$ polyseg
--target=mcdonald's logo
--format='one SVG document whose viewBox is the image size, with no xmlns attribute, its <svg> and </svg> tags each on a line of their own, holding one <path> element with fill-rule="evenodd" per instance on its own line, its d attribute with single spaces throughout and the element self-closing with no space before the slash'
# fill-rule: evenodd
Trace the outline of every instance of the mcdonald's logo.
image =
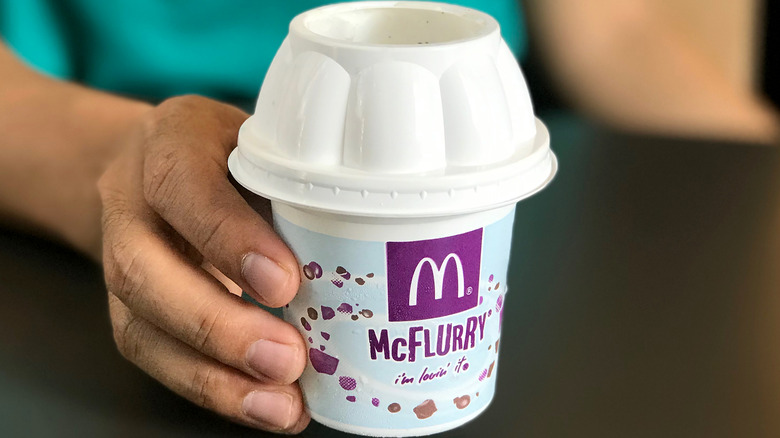
<svg viewBox="0 0 780 438">
<path fill-rule="evenodd" d="M 476 307 L 478 303 L 478 290 L 481 265 L 481 256 L 483 229 L 479 229 L 463 234 L 436 239 L 406 242 L 386 242 L 387 265 L 388 311 L 389 321 L 412 321 L 429 319 L 458 313 Z"/>
<path fill-rule="evenodd" d="M 417 298 L 420 274 L 424 266 L 428 265 L 431 269 L 433 277 L 434 300 L 442 300 L 444 275 L 450 260 L 454 261 L 457 274 L 457 297 L 461 299 L 464 295 L 464 280 L 462 263 L 460 259 L 456 254 L 450 253 L 445 258 L 440 268 L 435 261 L 428 257 L 423 258 L 417 265 L 413 274 L 409 291 L 409 306 L 415 306 L 417 303 Z"/>
</svg>

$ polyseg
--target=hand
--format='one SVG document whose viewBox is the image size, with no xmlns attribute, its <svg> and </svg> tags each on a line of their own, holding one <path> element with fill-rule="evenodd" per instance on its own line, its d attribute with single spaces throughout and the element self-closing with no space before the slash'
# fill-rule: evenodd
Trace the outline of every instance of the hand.
<svg viewBox="0 0 780 438">
<path fill-rule="evenodd" d="M 213 266 L 254 298 L 269 307 L 279 307 L 293 299 L 300 281 L 295 257 L 261 216 L 248 206 L 227 178 L 226 158 L 235 145 L 238 128 L 248 115 L 236 109 L 204 98 L 186 97 L 170 99 L 149 112 L 127 141 L 120 157 L 111 165 L 98 184 L 103 204 L 103 257 L 114 338 L 122 355 L 181 396 L 237 422 L 267 430 L 295 433 L 305 428 L 309 421 L 297 381 L 306 363 L 305 343 L 295 328 L 235 295 L 203 266 Z"/>
</svg>

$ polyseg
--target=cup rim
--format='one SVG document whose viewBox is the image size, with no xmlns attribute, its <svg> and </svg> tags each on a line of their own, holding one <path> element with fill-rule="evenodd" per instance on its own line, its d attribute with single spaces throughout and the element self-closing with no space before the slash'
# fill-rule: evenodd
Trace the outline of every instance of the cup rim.
<svg viewBox="0 0 780 438">
<path fill-rule="evenodd" d="M 312 42 L 332 47 L 359 49 L 414 50 L 426 48 L 456 45 L 482 39 L 500 30 L 499 24 L 491 15 L 471 8 L 446 3 L 419 1 L 359 1 L 326 5 L 301 13 L 291 21 L 289 29 L 290 34 Z M 326 35 L 311 28 L 316 20 L 322 20 L 361 10 L 371 10 L 374 9 L 418 10 L 426 12 L 438 12 L 456 17 L 463 20 L 467 20 L 477 25 L 469 36 L 424 44 L 416 43 L 380 43 L 350 40 Z"/>
</svg>

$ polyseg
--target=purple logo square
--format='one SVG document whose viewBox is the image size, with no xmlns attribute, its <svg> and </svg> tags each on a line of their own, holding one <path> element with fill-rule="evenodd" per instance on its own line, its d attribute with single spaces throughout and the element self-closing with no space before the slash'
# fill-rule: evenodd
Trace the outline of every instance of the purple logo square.
<svg viewBox="0 0 780 438">
<path fill-rule="evenodd" d="M 435 239 L 406 242 L 386 242 L 389 321 L 410 321 L 423 320 L 455 314 L 476 307 L 478 302 L 483 230 L 481 228 L 464 234 Z"/>
</svg>

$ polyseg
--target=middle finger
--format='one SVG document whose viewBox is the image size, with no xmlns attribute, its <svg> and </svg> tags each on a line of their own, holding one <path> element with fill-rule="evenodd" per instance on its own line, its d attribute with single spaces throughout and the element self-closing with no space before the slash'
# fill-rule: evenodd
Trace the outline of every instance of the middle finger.
<svg viewBox="0 0 780 438">
<path fill-rule="evenodd" d="M 107 221 L 105 237 L 107 280 L 109 291 L 118 297 L 132 311 L 187 344 L 207 355 L 257 378 L 269 378 L 280 383 L 291 383 L 299 377 L 305 365 L 306 351 L 302 338 L 295 328 L 270 314 L 230 293 L 212 276 L 177 251 L 166 238 L 163 231 L 147 220 L 127 218 Z M 112 224 L 122 223 L 122 232 L 111 232 Z M 123 215 L 133 215 L 125 209 Z"/>
</svg>

